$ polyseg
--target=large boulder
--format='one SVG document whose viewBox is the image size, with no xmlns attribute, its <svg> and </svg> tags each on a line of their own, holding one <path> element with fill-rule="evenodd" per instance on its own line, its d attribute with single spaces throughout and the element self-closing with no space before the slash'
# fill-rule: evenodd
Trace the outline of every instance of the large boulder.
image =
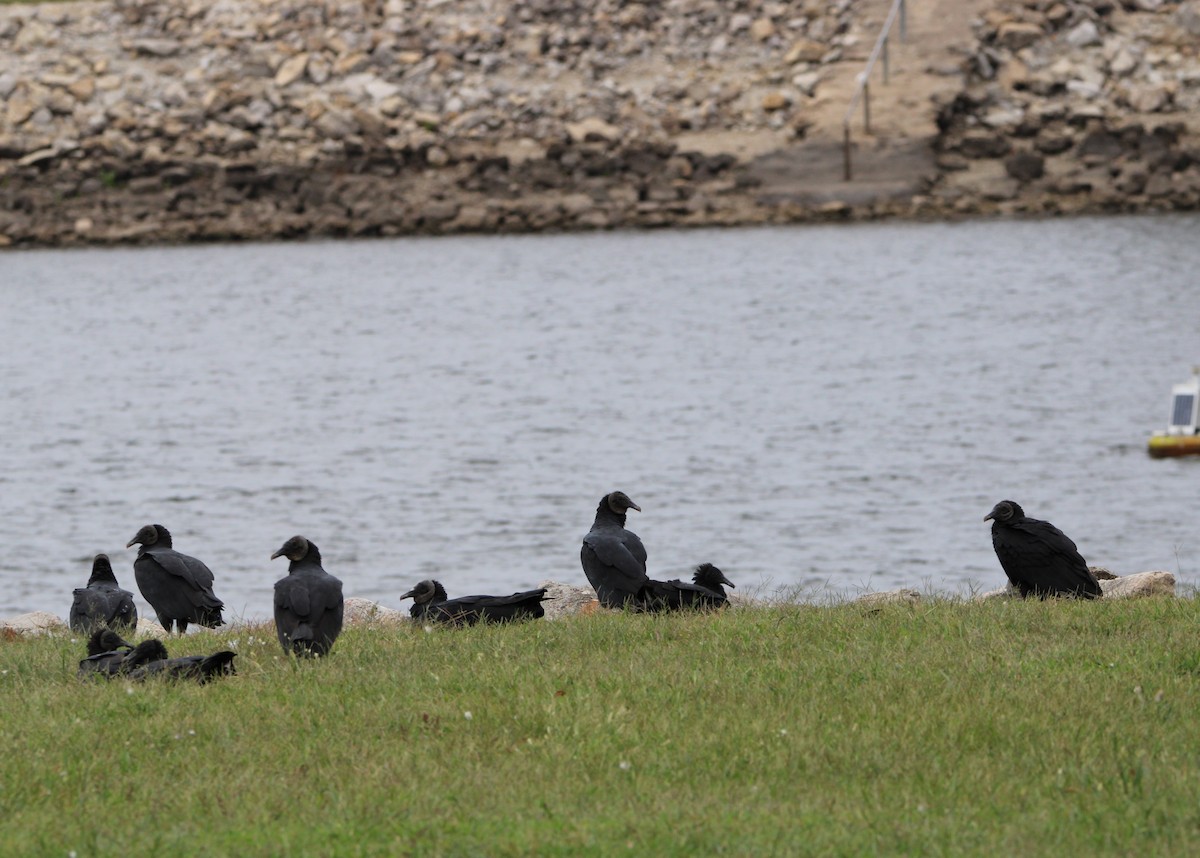
<svg viewBox="0 0 1200 858">
<path fill-rule="evenodd" d="M 1171 573 L 1163 571 L 1149 571 L 1100 581 L 1105 599 L 1136 598 L 1154 596 L 1174 596 L 1176 592 L 1175 587 L 1175 578 Z"/>
<path fill-rule="evenodd" d="M 70 632 L 67 623 L 52 613 L 44 611 L 36 611 L 16 616 L 0 622 L 0 639 L 13 637 L 46 634 L 65 634 Z"/>
<path fill-rule="evenodd" d="M 344 600 L 344 624 L 349 625 L 380 624 L 396 624 L 409 621 L 411 617 L 405 612 L 387 607 L 368 599 L 357 597 L 351 597 Z"/>
</svg>

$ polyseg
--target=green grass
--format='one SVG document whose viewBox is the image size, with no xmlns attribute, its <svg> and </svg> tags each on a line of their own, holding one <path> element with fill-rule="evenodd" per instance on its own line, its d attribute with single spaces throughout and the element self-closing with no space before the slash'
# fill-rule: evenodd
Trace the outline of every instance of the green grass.
<svg viewBox="0 0 1200 858">
<path fill-rule="evenodd" d="M 239 675 L 208 686 L 79 682 L 73 673 L 83 644 L 58 637 L 0 643 L 0 815 L 7 854 L 92 856 L 125 854 L 260 855 L 890 854 L 961 855 L 1196 854 L 1200 849 L 1200 604 L 1193 599 L 1095 603 L 932 602 L 869 611 L 854 605 L 731 610 L 718 615 L 659 617 L 604 614 L 514 626 L 465 629 L 349 629 L 325 662 L 296 663 L 260 632 L 193 635 L 170 644 L 178 653 L 213 650 L 237 639 Z"/>
</svg>

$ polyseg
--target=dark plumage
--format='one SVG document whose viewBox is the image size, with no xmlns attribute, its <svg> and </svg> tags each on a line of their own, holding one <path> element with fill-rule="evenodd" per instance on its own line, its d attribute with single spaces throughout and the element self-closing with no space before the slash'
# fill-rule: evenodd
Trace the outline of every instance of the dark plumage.
<svg viewBox="0 0 1200 858">
<path fill-rule="evenodd" d="M 103 627 L 130 629 L 136 628 L 138 617 L 132 593 L 120 588 L 113 572 L 110 560 L 106 554 L 97 554 L 93 560 L 92 571 L 86 587 L 74 589 L 74 597 L 69 616 L 69 626 L 74 631 L 84 633 Z"/>
<path fill-rule="evenodd" d="M 443 586 L 435 580 L 424 580 L 399 598 L 403 599 L 411 597 L 415 600 L 409 614 L 416 619 L 461 624 L 473 624 L 481 621 L 500 622 L 504 621 L 541 618 L 545 615 L 541 603 L 546 597 L 546 588 L 519 592 L 506 596 L 473 595 L 449 600 Z"/>
<path fill-rule="evenodd" d="M 285 651 L 301 656 L 325 656 L 342 630 L 344 607 L 342 582 L 322 569 L 319 548 L 303 536 L 296 535 L 287 540 L 280 549 L 271 555 L 271 560 L 284 555 L 290 560 L 288 575 L 274 584 L 274 616 L 277 636 Z"/>
<path fill-rule="evenodd" d="M 87 657 L 79 662 L 79 675 L 84 676 L 92 674 L 101 674 L 108 675 L 118 672 L 121 662 L 133 647 L 117 633 L 106 627 L 93 630 L 87 643 Z"/>
<path fill-rule="evenodd" d="M 79 662 L 79 673 L 81 677 L 96 675 L 109 677 L 125 674 L 134 669 L 152 661 L 167 658 L 167 651 L 162 642 L 155 639 L 147 639 L 134 647 L 110 629 L 100 629 L 93 633 L 87 644 L 88 657 Z"/>
<path fill-rule="evenodd" d="M 697 566 L 691 584 L 676 579 L 665 582 L 648 580 L 638 595 L 636 603 L 642 610 L 653 611 L 676 610 L 694 608 L 718 608 L 727 604 L 727 597 L 723 586 L 735 587 L 724 575 L 720 569 L 708 563 Z"/>
<path fill-rule="evenodd" d="M 1102 593 L 1099 583 L 1078 551 L 1075 543 L 1049 522 L 1026 517 L 1021 507 L 1013 501 L 1005 500 L 996 504 L 984 520 L 992 520 L 992 540 L 997 557 L 1009 580 L 1020 592 L 1023 597 L 1072 596 L 1089 599 L 1101 597 Z"/>
<path fill-rule="evenodd" d="M 626 513 L 629 509 L 642 510 L 624 492 L 614 491 L 604 496 L 600 501 L 592 527 L 583 540 L 581 551 L 581 562 L 586 576 L 602 605 L 613 608 L 621 608 L 637 600 L 638 595 L 647 582 L 646 568 L 647 552 L 638 536 L 625 528 Z"/>
<path fill-rule="evenodd" d="M 214 678 L 225 675 L 236 675 L 236 670 L 233 661 L 237 653 L 230 651 L 221 651 L 207 656 L 199 655 L 154 660 L 125 673 L 130 680 L 142 680 L 153 677 L 161 677 L 169 679 L 191 679 L 203 684 Z"/>
<path fill-rule="evenodd" d="M 206 565 L 197 559 L 174 550 L 170 533 L 162 525 L 152 524 L 142 527 L 126 547 L 141 544 L 134 565 L 135 579 L 141 594 L 154 609 L 161 625 L 169 632 L 174 624 L 181 635 L 190 622 L 213 628 L 223 624 L 222 611 L 224 604 L 213 592 L 213 574 Z"/>
</svg>

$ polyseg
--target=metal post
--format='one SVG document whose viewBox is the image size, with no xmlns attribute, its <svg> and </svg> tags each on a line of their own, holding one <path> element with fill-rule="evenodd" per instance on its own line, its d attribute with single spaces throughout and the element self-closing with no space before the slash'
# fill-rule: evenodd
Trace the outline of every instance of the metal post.
<svg viewBox="0 0 1200 858">
<path fill-rule="evenodd" d="M 899 0 L 900 24 L 900 37 L 902 42 L 907 42 L 907 25 L 906 21 L 907 17 L 907 0 Z"/>
<path fill-rule="evenodd" d="M 889 83 L 890 74 L 889 51 L 889 38 L 884 38 L 882 45 L 883 75 L 883 81 L 885 85 Z"/>
<path fill-rule="evenodd" d="M 862 92 L 863 92 L 864 120 L 864 133 L 871 134 L 870 121 L 870 96 L 869 83 L 864 81 Z"/>
<path fill-rule="evenodd" d="M 852 178 L 851 151 L 851 134 L 849 122 L 843 122 L 843 154 L 844 180 L 849 182 Z"/>
</svg>

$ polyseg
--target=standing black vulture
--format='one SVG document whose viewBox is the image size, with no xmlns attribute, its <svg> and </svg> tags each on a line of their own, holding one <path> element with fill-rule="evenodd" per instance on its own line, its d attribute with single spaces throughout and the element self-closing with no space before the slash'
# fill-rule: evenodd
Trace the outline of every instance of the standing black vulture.
<svg viewBox="0 0 1200 858">
<path fill-rule="evenodd" d="M 114 574 L 109 557 L 102 553 L 95 556 L 90 577 L 85 588 L 73 589 L 74 598 L 69 616 L 69 626 L 73 631 L 85 633 L 101 627 L 132 629 L 136 628 L 138 617 L 132 593 L 120 588 Z"/>
<path fill-rule="evenodd" d="M 223 624 L 222 611 L 224 604 L 213 592 L 213 574 L 206 565 L 197 559 L 174 550 L 170 533 L 162 525 L 152 524 L 142 527 L 126 547 L 141 544 L 134 565 L 135 579 L 141 593 L 154 609 L 161 625 L 170 633 L 173 622 L 178 632 L 183 634 L 190 622 L 213 628 Z"/>
<path fill-rule="evenodd" d="M 606 495 L 600 500 L 593 525 L 583 540 L 581 551 L 581 561 L 585 575 L 594 589 L 601 604 L 611 608 L 623 608 L 627 603 L 636 601 L 639 592 L 648 580 L 646 573 L 647 552 L 638 536 L 625 528 L 626 513 L 629 509 L 642 510 L 624 492 L 615 491 Z"/>
<path fill-rule="evenodd" d="M 723 585 L 734 587 L 720 569 L 709 563 L 697 566 L 693 575 L 693 583 L 688 583 L 675 579 L 665 582 L 649 579 L 636 600 L 640 608 L 647 611 L 658 611 L 694 608 L 719 608 L 727 604 L 727 597 Z"/>
<path fill-rule="evenodd" d="M 443 586 L 435 580 L 424 580 L 399 598 L 403 599 L 411 597 L 415 600 L 409 614 L 416 619 L 467 625 L 483 621 L 500 622 L 512 620 L 534 619 L 544 617 L 544 609 L 540 603 L 546 598 L 546 588 L 518 592 L 505 596 L 473 595 L 450 600 Z"/>
<path fill-rule="evenodd" d="M 1042 598 L 1061 595 L 1092 599 L 1103 595 L 1099 583 L 1078 551 L 1074 542 L 1049 522 L 1026 517 L 1021 507 L 1013 501 L 1005 500 L 996 504 L 984 520 L 992 520 L 992 537 L 995 553 L 1010 582 L 1025 597 L 1032 595 Z"/>
<path fill-rule="evenodd" d="M 288 575 L 274 583 L 274 616 L 277 636 L 285 651 L 301 656 L 325 656 L 342 630 L 344 609 L 342 581 L 323 570 L 320 552 L 316 545 L 304 537 L 297 535 L 288 539 L 279 550 L 271 555 L 271 560 L 284 555 L 290 560 Z"/>
</svg>

